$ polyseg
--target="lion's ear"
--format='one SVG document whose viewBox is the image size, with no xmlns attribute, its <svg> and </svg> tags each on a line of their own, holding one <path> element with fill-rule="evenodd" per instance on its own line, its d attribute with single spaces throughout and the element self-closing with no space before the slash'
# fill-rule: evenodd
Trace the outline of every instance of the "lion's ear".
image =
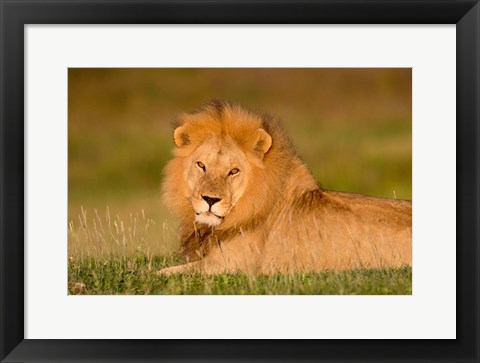
<svg viewBox="0 0 480 363">
<path fill-rule="evenodd" d="M 257 130 L 256 131 L 254 135 L 254 150 L 256 154 L 260 156 L 261 159 L 263 159 L 264 155 L 268 152 L 271 147 L 272 143 L 272 139 L 271 136 L 263 129 L 261 128 Z"/>
<path fill-rule="evenodd" d="M 174 132 L 174 139 L 175 145 L 179 148 L 190 144 L 191 142 L 188 132 L 187 127 L 187 125 L 183 125 L 178 127 L 177 127 Z"/>
</svg>

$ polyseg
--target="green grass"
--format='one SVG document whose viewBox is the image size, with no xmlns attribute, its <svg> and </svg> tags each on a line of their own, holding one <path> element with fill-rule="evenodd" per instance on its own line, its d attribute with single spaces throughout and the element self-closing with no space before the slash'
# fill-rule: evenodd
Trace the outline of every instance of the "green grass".
<svg viewBox="0 0 480 363">
<path fill-rule="evenodd" d="M 185 294 L 200 295 L 204 294 L 241 295 L 255 295 L 259 294 L 278 295 L 294 294 L 299 295 L 309 294 L 320 295 L 344 295 L 348 294 L 367 295 L 406 295 L 412 293 L 412 271 L 409 267 L 381 269 L 364 269 L 338 272 L 304 273 L 253 276 L 242 274 L 224 274 L 209 276 L 197 273 L 183 274 L 177 274 L 170 276 L 157 275 L 154 273 L 162 268 L 180 262 L 170 258 L 150 257 L 142 255 L 127 257 L 109 257 L 99 258 L 87 257 L 70 259 L 68 267 L 68 294 L 104 295 L 125 294 Z"/>
</svg>

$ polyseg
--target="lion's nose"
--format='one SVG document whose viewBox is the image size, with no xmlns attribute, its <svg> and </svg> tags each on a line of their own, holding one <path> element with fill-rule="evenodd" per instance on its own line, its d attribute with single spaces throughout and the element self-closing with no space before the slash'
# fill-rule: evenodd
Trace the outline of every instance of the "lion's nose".
<svg viewBox="0 0 480 363">
<path fill-rule="evenodd" d="M 220 201 L 221 200 L 220 198 L 216 198 L 202 195 L 202 197 L 209 205 L 211 207 L 216 203 Z"/>
</svg>

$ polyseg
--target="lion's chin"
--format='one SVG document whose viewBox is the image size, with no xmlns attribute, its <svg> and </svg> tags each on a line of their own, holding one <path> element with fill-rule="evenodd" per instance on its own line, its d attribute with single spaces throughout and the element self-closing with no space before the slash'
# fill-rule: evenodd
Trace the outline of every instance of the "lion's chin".
<svg viewBox="0 0 480 363">
<path fill-rule="evenodd" d="M 223 221 L 223 217 L 220 217 L 210 212 L 205 212 L 203 213 L 196 213 L 195 219 L 197 223 L 205 224 L 211 226 L 218 226 Z"/>
</svg>

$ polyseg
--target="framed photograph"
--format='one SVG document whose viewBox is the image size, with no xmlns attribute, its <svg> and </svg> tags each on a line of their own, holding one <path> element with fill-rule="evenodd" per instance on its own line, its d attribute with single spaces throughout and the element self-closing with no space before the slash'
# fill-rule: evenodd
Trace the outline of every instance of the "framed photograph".
<svg viewBox="0 0 480 363">
<path fill-rule="evenodd" d="M 31 361 L 438 361 L 479 362 L 478 286 L 479 282 L 478 179 L 480 6 L 477 1 L 399 2 L 196 2 L 62 1 L 2 2 L 1 225 L 1 360 L 6 362 Z"/>
</svg>

